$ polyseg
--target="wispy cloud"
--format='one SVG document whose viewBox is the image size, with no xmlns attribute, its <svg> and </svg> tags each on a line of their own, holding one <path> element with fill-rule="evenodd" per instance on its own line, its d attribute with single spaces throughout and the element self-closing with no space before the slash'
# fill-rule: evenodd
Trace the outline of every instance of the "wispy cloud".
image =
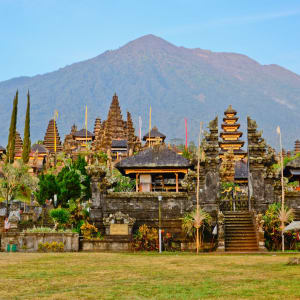
<svg viewBox="0 0 300 300">
<path fill-rule="evenodd" d="M 253 23 L 261 22 L 270 20 L 283 18 L 295 16 L 300 15 L 300 9 L 296 10 L 278 12 L 274 12 L 266 13 L 261 14 L 249 15 L 234 17 L 223 18 L 214 20 L 207 23 L 204 25 L 213 25 L 217 26 L 224 25 L 235 25 Z"/>
<path fill-rule="evenodd" d="M 234 16 L 223 18 L 219 18 L 213 19 L 199 23 L 193 24 L 189 24 L 171 28 L 168 31 L 169 34 L 176 33 L 183 33 L 188 31 L 191 32 L 195 31 L 204 30 L 215 27 L 232 26 L 242 25 L 247 24 L 263 22 L 272 20 L 279 19 L 296 16 L 300 16 L 300 8 L 298 8 L 293 10 L 281 11 L 268 12 L 259 14 L 246 15 L 240 16 Z"/>
</svg>

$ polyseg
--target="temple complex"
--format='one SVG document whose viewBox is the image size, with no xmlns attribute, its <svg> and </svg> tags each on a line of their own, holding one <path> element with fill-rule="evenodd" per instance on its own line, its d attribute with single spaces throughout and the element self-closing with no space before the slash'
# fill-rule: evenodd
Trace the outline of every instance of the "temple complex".
<svg viewBox="0 0 300 300">
<path fill-rule="evenodd" d="M 50 153 L 54 153 L 55 151 L 56 150 L 56 152 L 60 152 L 63 150 L 61 142 L 59 133 L 58 131 L 56 121 L 55 123 L 53 118 L 49 122 L 46 133 L 44 139 L 43 145 L 47 148 Z"/>
<path fill-rule="evenodd" d="M 222 141 L 218 142 L 221 149 L 220 156 L 222 158 L 224 157 L 224 153 L 231 149 L 233 150 L 234 158 L 235 160 L 239 160 L 245 158 L 246 152 L 241 149 L 244 145 L 244 141 L 241 141 L 240 138 L 243 133 L 238 130 L 241 124 L 237 123 L 238 117 L 236 116 L 237 112 L 233 109 L 231 104 L 224 113 L 225 117 L 223 118 L 223 122 L 221 126 L 223 131 L 220 134 Z"/>
</svg>

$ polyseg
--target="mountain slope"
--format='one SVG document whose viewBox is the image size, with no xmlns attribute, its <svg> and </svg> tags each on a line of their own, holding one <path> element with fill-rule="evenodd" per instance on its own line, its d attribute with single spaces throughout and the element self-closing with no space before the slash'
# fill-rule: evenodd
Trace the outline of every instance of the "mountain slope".
<svg viewBox="0 0 300 300">
<path fill-rule="evenodd" d="M 58 126 L 61 137 L 69 132 L 71 126 L 74 122 L 80 127 L 84 127 L 84 107 L 86 103 L 89 108 L 89 128 L 92 129 L 94 120 L 97 116 L 106 119 L 113 92 L 118 94 L 123 115 L 129 110 L 133 116 L 136 125 L 140 114 L 143 120 L 143 132 L 147 131 L 149 107 L 152 106 L 152 124 L 158 126 L 161 132 L 165 133 L 169 139 L 178 138 L 184 139 L 184 117 L 189 119 L 189 139 L 195 139 L 198 133 L 200 120 L 207 122 L 218 114 L 222 122 L 222 114 L 229 104 L 233 105 L 241 118 L 242 130 L 246 131 L 246 114 L 258 121 L 259 128 L 264 130 L 264 135 L 270 143 L 276 146 L 277 140 L 275 129 L 277 125 L 281 125 L 286 147 L 292 147 L 294 139 L 299 138 L 300 126 L 300 76 L 276 65 L 262 65 L 244 55 L 232 53 L 216 53 L 206 50 L 178 47 L 152 35 L 147 35 L 131 42 L 114 51 L 107 51 L 97 57 L 65 67 L 54 72 L 32 77 L 22 77 L 0 82 L 0 114 L 1 120 L 0 143 L 6 146 L 10 114 L 15 91 L 19 88 L 19 113 L 18 128 L 22 134 L 25 113 L 26 93 L 28 88 L 31 94 L 32 108 L 31 124 L 33 141 L 43 138 L 49 120 L 56 108 L 59 112 Z"/>
</svg>

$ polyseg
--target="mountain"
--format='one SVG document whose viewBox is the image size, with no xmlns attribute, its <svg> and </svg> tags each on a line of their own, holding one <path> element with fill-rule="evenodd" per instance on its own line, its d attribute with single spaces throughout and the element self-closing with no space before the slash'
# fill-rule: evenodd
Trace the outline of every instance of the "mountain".
<svg viewBox="0 0 300 300">
<path fill-rule="evenodd" d="M 118 94 L 121 107 L 124 117 L 127 110 L 131 112 L 137 129 L 138 115 L 143 117 L 143 134 L 148 130 L 149 110 L 150 104 L 152 108 L 152 125 L 157 125 L 160 131 L 166 134 L 169 139 L 185 139 L 184 118 L 188 118 L 189 140 L 196 141 L 199 130 L 199 122 L 203 120 L 206 124 L 218 114 L 221 123 L 224 110 L 231 104 L 238 112 L 242 131 L 246 132 L 246 116 L 249 115 L 257 121 L 259 128 L 263 130 L 268 143 L 277 146 L 276 126 L 280 124 L 283 134 L 285 148 L 292 148 L 295 140 L 300 137 L 300 76 L 277 65 L 262 65 L 244 55 L 233 53 L 218 53 L 206 50 L 178 47 L 156 36 L 147 35 L 130 42 L 116 50 L 106 52 L 94 58 L 70 65 L 53 72 L 32 77 L 22 77 L 0 82 L 0 116 L 1 120 L 0 143 L 5 146 L 7 142 L 8 129 L 13 99 L 16 90 L 19 89 L 19 117 L 17 126 L 22 135 L 25 115 L 26 93 L 30 89 L 32 106 L 31 125 L 33 142 L 44 137 L 47 125 L 56 108 L 59 112 L 58 126 L 61 137 L 68 133 L 74 122 L 79 127 L 84 127 L 84 111 L 87 103 L 89 112 L 89 129 L 92 131 L 94 120 L 98 115 L 105 120 L 114 92 Z M 246 134 L 242 137 L 246 140 Z"/>
</svg>

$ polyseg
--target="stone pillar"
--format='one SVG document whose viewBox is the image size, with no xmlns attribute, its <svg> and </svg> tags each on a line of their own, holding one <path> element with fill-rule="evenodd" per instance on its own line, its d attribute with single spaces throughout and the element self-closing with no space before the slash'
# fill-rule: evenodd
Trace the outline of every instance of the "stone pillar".
<svg viewBox="0 0 300 300">
<path fill-rule="evenodd" d="M 218 214 L 217 219 L 218 237 L 218 246 L 216 251 L 219 252 L 224 252 L 225 250 L 225 233 L 224 235 L 225 229 L 224 216 L 222 212 L 219 211 Z"/>
</svg>

